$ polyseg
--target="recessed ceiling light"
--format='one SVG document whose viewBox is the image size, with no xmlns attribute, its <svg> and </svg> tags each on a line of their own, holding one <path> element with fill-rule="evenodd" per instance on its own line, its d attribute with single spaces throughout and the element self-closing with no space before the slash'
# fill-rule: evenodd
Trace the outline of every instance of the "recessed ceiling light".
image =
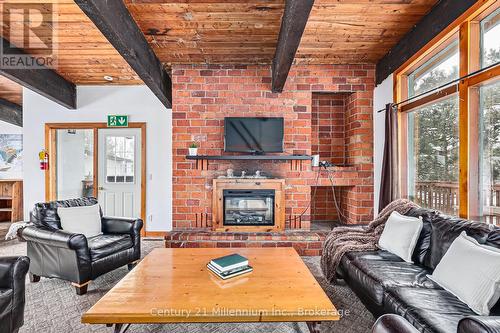
<svg viewBox="0 0 500 333">
<path fill-rule="evenodd" d="M 111 76 L 106 75 L 102 78 L 105 78 L 103 79 L 110 82 L 113 81 L 113 77 Z"/>
</svg>

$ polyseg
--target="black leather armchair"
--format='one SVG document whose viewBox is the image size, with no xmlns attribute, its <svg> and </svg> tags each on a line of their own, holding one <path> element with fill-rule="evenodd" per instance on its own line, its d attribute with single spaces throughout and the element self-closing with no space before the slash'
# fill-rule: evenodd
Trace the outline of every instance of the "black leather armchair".
<svg viewBox="0 0 500 333">
<path fill-rule="evenodd" d="M 61 229 L 60 220 L 57 214 L 57 207 L 66 207 L 85 206 L 97 204 L 97 200 L 92 198 L 75 199 L 36 204 L 31 214 L 31 221 L 35 225 L 23 229 L 20 236 L 27 241 L 28 256 L 31 260 L 30 277 L 31 282 L 38 282 L 41 276 L 71 281 L 78 295 L 86 294 L 88 285 L 91 281 L 99 276 L 127 264 L 131 270 L 140 257 L 140 234 L 143 224 L 141 219 L 106 217 L 101 216 L 102 234 L 88 239 L 83 234 L 73 234 Z"/>
<path fill-rule="evenodd" d="M 30 261 L 28 257 L 22 256 L 20 257 L 6 257 L 0 258 L 0 333 L 6 333 L 17 332 L 18 330 L 24 323 L 25 289 L 25 280 L 29 267 Z"/>
</svg>

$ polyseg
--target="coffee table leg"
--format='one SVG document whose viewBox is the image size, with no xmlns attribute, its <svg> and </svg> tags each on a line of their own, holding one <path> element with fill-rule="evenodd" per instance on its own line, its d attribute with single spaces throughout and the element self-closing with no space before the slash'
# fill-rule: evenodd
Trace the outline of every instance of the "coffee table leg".
<svg viewBox="0 0 500 333">
<path fill-rule="evenodd" d="M 309 329 L 310 333 L 320 333 L 320 326 L 321 322 L 317 321 L 313 322 L 306 322 L 307 325 Z"/>
<path fill-rule="evenodd" d="M 118 324 L 114 324 L 114 333 L 125 333 L 127 331 L 131 324 L 126 324 L 120 323 Z M 113 325 L 111 324 L 107 324 L 105 325 L 109 327 Z"/>
</svg>

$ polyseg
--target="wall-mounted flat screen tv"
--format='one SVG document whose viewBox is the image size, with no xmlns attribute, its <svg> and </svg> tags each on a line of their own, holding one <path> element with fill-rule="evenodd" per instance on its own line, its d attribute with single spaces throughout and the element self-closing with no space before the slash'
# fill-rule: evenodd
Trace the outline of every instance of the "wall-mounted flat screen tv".
<svg viewBox="0 0 500 333">
<path fill-rule="evenodd" d="M 281 117 L 225 117 L 224 134 L 225 152 L 242 152 L 256 154 L 262 154 L 276 152 L 283 152 L 284 124 L 284 119 Z"/>
</svg>

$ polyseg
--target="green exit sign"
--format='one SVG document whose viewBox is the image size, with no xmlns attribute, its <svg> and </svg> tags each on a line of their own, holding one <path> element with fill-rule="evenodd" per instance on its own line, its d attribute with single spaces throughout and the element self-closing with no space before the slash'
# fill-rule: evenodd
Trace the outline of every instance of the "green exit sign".
<svg viewBox="0 0 500 333">
<path fill-rule="evenodd" d="M 128 123 L 129 123 L 128 119 L 128 115 L 108 115 L 107 118 L 107 126 L 110 127 L 128 127 Z"/>
</svg>

